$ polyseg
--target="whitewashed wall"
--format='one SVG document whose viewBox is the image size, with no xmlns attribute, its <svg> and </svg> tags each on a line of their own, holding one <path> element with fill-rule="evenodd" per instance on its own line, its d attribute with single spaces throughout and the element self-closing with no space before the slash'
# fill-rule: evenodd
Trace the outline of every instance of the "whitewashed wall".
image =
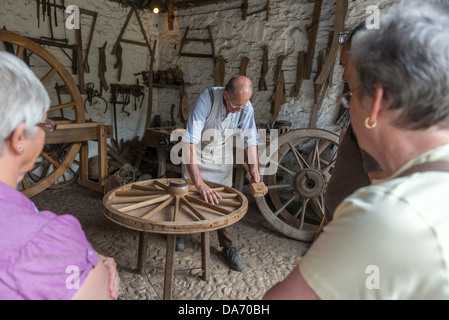
<svg viewBox="0 0 449 320">
<path fill-rule="evenodd" d="M 316 58 L 314 63 L 310 80 L 304 80 L 298 99 L 288 97 L 291 88 L 295 82 L 298 52 L 308 49 L 306 26 L 311 23 L 314 3 L 307 0 L 272 0 L 268 23 L 265 19 L 265 12 L 249 16 L 246 21 L 242 20 L 241 0 L 233 0 L 217 5 L 211 5 L 175 11 L 174 31 L 168 29 L 167 14 L 156 15 L 148 11 L 140 12 L 145 29 L 150 42 L 157 40 L 154 71 L 178 67 L 185 73 L 184 80 L 191 85 L 186 87 L 189 107 L 192 108 L 198 95 L 209 86 L 214 86 L 214 68 L 212 60 L 177 56 L 186 27 L 190 28 L 189 37 L 208 38 L 207 26 L 211 27 L 217 56 L 222 55 L 226 61 L 225 82 L 232 76 L 238 75 L 242 57 L 246 56 L 251 59 L 247 69 L 247 76 L 252 79 L 254 86 L 253 104 L 256 112 L 256 123 L 267 124 L 271 117 L 271 102 L 268 101 L 274 90 L 274 73 L 278 56 L 285 55 L 283 66 L 287 103 L 283 104 L 278 119 L 292 121 L 294 128 L 308 128 L 314 97 L 313 80 L 316 74 Z M 108 84 L 117 83 L 117 70 L 113 68 L 116 60 L 111 51 L 130 9 L 108 0 L 65 0 L 66 6 L 70 4 L 99 13 L 89 57 L 90 73 L 85 74 L 85 82 L 94 82 L 96 90 L 101 86 L 98 75 L 99 49 L 107 39 L 106 57 L 107 63 L 106 79 Z M 51 36 L 48 26 L 41 21 L 41 27 L 37 28 L 36 0 L 0 0 L 0 26 L 23 35 L 32 37 Z M 142 138 L 146 121 L 148 90 L 146 90 L 142 109 L 134 111 L 133 101 L 127 106 L 130 116 L 120 113 L 121 105 L 117 108 L 118 137 L 129 141 L 137 135 Z M 123 51 L 123 68 L 121 84 L 135 84 L 138 77 L 133 74 L 149 69 L 150 56 L 147 48 L 122 43 Z M 317 127 L 336 131 L 335 119 L 338 109 L 336 98 L 342 91 L 341 68 L 337 63 L 333 76 L 333 85 L 329 90 L 319 114 Z M 349 30 L 368 17 L 367 8 L 372 5 L 378 6 L 382 14 L 395 0 L 350 0 L 345 29 Z M 177 116 L 180 100 L 179 90 L 155 87 L 153 94 L 153 115 L 160 114 L 163 121 L 170 121 L 170 106 L 175 103 Z M 335 1 L 324 0 L 315 55 L 327 46 L 334 22 Z M 104 102 L 98 99 L 96 106 L 87 106 L 86 119 L 112 124 L 112 104 L 109 103 L 108 113 L 103 114 Z M 269 69 L 266 77 L 267 91 L 258 91 L 258 82 L 261 75 L 263 44 L 269 47 Z M 59 27 L 55 29 L 55 38 L 68 38 L 70 43 L 75 43 L 75 31 L 63 29 L 64 21 L 68 16 L 62 17 L 62 11 L 58 11 Z M 133 16 L 123 37 L 143 42 L 137 19 Z M 91 23 L 91 17 L 82 15 L 83 45 L 86 49 Z M 210 44 L 197 44 L 194 48 L 188 46 L 184 52 L 211 52 Z M 265 7 L 266 0 L 250 0 L 248 13 Z M 70 70 L 71 63 L 61 51 L 48 47 Z M 54 82 L 47 85 L 54 105 L 56 101 Z M 103 92 L 103 97 L 109 101 L 111 92 Z M 95 149 L 94 143 L 90 148 Z"/>
</svg>

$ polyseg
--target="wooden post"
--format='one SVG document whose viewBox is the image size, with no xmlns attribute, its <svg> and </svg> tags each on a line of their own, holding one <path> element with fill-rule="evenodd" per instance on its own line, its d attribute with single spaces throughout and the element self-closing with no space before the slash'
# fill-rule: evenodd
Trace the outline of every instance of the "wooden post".
<svg viewBox="0 0 449 320">
<path fill-rule="evenodd" d="M 174 274 L 174 258 L 176 243 L 176 235 L 168 234 L 167 237 L 166 260 L 164 287 L 163 300 L 172 300 L 172 289 Z"/>
<path fill-rule="evenodd" d="M 89 179 L 88 174 L 88 151 L 89 149 L 87 140 L 86 142 L 82 142 L 80 150 L 80 157 L 79 162 L 80 160 L 80 181 L 86 181 Z"/>
<path fill-rule="evenodd" d="M 108 178 L 108 172 L 107 149 L 106 130 L 104 124 L 97 125 L 98 153 L 98 165 L 99 179 L 98 184 L 101 189 L 107 182 Z"/>
<path fill-rule="evenodd" d="M 202 249 L 201 247 L 202 259 L 202 265 L 203 271 L 202 278 L 204 281 L 208 281 L 210 277 L 210 233 L 208 232 L 202 232 L 201 235 Z"/>
<path fill-rule="evenodd" d="M 142 231 L 139 234 L 138 254 L 137 271 L 135 271 L 139 274 L 141 273 L 143 264 L 145 262 L 146 258 L 147 245 L 148 239 L 148 235 L 146 232 Z"/>
</svg>

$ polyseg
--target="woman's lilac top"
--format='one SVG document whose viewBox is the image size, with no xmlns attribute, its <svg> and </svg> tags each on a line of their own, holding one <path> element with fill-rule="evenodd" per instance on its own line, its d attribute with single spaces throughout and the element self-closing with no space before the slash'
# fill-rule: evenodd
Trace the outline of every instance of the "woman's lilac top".
<svg viewBox="0 0 449 320">
<path fill-rule="evenodd" d="M 20 192 L 0 182 L 0 299 L 4 300 L 29 299 L 71 299 L 86 279 L 90 271 L 97 265 L 98 255 L 87 240 L 79 222 L 76 218 L 70 215 L 57 215 L 48 211 L 38 211 L 32 202 Z"/>
</svg>

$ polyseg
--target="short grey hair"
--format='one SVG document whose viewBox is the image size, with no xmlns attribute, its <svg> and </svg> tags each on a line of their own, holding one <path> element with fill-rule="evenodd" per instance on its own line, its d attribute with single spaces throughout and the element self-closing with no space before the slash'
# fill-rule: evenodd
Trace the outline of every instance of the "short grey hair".
<svg viewBox="0 0 449 320">
<path fill-rule="evenodd" d="M 36 76 L 24 62 L 12 54 L 5 52 L 0 52 L 0 154 L 4 153 L 4 142 L 10 135 L 21 123 L 25 123 L 25 131 L 28 136 L 36 133 L 36 124 L 40 122 L 44 114 L 50 108 L 50 100 L 48 94 L 40 80 Z"/>
<path fill-rule="evenodd" d="M 373 85 L 378 84 L 384 88 L 384 97 L 390 104 L 389 109 L 403 109 L 394 123 L 397 127 L 412 130 L 426 129 L 434 125 L 449 126 L 448 118 L 449 114 L 449 5 L 440 1 L 428 1 L 404 1 L 387 14 L 381 16 L 380 29 L 362 29 L 354 35 L 350 51 L 351 61 L 355 63 L 355 71 L 362 89 L 366 95 L 373 96 L 375 91 Z"/>
</svg>

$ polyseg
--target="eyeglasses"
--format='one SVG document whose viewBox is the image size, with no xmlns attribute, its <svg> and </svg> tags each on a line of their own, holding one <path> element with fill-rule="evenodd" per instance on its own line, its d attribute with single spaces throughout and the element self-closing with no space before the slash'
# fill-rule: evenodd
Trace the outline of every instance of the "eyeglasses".
<svg viewBox="0 0 449 320">
<path fill-rule="evenodd" d="M 346 109 L 349 109 L 349 101 L 352 96 L 353 93 L 360 88 L 360 86 L 351 91 L 346 92 L 339 96 L 338 99 L 339 103 Z M 349 100 L 348 98 L 349 96 Z"/>
<path fill-rule="evenodd" d="M 228 96 L 230 106 L 232 107 L 230 108 L 237 109 L 243 109 L 245 106 L 245 104 L 241 105 L 233 105 L 233 104 L 230 97 Z"/>
<path fill-rule="evenodd" d="M 44 130 L 44 132 L 49 133 L 54 132 L 56 129 L 57 125 L 54 121 L 50 119 L 46 119 L 45 121 L 37 124 L 36 125 Z"/>
<path fill-rule="evenodd" d="M 346 109 L 349 109 L 349 101 L 347 97 L 349 96 L 350 97 L 352 96 L 352 92 L 350 91 L 347 92 L 339 96 L 338 99 L 339 103 Z"/>
</svg>

